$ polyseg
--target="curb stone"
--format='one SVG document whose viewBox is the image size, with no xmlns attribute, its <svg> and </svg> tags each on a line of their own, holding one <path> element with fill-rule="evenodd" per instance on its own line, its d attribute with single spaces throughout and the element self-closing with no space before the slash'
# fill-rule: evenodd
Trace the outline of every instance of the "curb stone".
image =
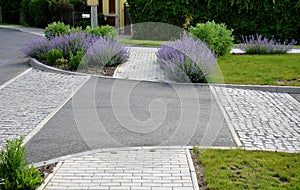
<svg viewBox="0 0 300 190">
<path fill-rule="evenodd" d="M 192 181 L 194 189 L 195 190 L 199 190 L 199 187 L 196 173 L 192 159 L 190 152 L 190 150 L 188 149 L 186 149 L 186 155 L 188 163 L 190 170 Z"/>
<path fill-rule="evenodd" d="M 20 27 L 5 25 L 0 25 L 0 28 L 5 29 L 18 31 L 31 34 L 38 36 L 44 37 L 44 34 L 40 34 L 35 32 L 26 30 L 26 27 L 22 27 L 21 25 Z M 38 27 L 37 29 L 39 29 Z"/>
<path fill-rule="evenodd" d="M 232 88 L 236 88 L 254 90 L 267 91 L 272 92 L 289 93 L 296 94 L 300 93 L 300 87 L 290 86 L 280 86 L 260 85 L 246 85 L 230 84 L 226 84 L 198 83 L 183 83 L 169 82 L 172 84 L 186 85 L 203 86 L 214 86 Z M 33 58 L 31 58 L 28 62 L 31 66 L 37 69 L 44 71 L 58 73 L 70 75 L 88 76 L 92 76 L 101 78 L 112 79 L 124 80 L 135 81 L 147 82 L 160 83 L 164 81 L 149 81 L 145 80 L 129 79 L 124 79 L 116 78 L 108 76 L 92 75 L 90 74 L 67 71 L 51 67 L 44 64 Z"/>
</svg>

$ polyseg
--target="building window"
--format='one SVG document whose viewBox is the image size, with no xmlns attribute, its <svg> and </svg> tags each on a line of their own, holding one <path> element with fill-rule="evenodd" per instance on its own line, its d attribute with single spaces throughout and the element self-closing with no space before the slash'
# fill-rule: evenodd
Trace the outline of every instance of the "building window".
<svg viewBox="0 0 300 190">
<path fill-rule="evenodd" d="M 116 7 L 115 0 L 109 0 L 109 14 L 115 14 L 116 12 Z"/>
</svg>

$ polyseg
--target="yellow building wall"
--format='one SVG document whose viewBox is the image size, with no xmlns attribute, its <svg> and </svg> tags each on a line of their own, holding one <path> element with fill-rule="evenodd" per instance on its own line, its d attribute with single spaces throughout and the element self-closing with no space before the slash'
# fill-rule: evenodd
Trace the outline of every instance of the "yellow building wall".
<svg viewBox="0 0 300 190">
<path fill-rule="evenodd" d="M 124 3 L 128 2 L 125 0 L 116 0 L 116 6 L 115 11 L 116 9 L 116 13 L 115 15 L 109 14 L 109 0 L 102 0 L 103 10 L 103 14 L 106 15 L 110 16 L 114 16 L 118 15 L 118 16 L 120 20 L 120 28 L 122 29 L 124 26 L 125 21 L 124 18 Z"/>
</svg>

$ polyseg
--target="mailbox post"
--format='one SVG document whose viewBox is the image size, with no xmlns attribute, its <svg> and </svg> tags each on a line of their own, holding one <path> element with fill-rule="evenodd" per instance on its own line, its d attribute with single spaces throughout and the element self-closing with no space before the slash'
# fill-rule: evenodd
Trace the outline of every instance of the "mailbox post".
<svg viewBox="0 0 300 190">
<path fill-rule="evenodd" d="M 97 11 L 97 7 L 99 4 L 99 0 L 87 0 L 87 5 L 90 6 L 91 6 L 91 27 L 93 28 L 98 27 L 98 20 Z"/>
</svg>

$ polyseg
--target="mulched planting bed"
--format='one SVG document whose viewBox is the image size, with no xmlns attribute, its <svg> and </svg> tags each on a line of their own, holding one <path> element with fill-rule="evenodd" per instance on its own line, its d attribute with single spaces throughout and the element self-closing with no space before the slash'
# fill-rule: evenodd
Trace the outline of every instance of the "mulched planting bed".
<svg viewBox="0 0 300 190">
<path fill-rule="evenodd" d="M 46 179 L 49 175 L 49 174 L 53 173 L 54 168 L 56 167 L 57 163 L 52 163 L 54 164 L 44 165 L 46 166 L 37 167 L 38 170 L 43 178 Z"/>
<path fill-rule="evenodd" d="M 201 172 L 201 167 L 198 163 L 198 159 L 196 154 L 195 154 L 193 150 L 190 150 L 190 152 L 193 162 L 197 177 L 198 182 L 199 190 L 203 190 L 207 189 L 206 186 L 204 179 L 204 176 L 202 170 Z"/>
</svg>

